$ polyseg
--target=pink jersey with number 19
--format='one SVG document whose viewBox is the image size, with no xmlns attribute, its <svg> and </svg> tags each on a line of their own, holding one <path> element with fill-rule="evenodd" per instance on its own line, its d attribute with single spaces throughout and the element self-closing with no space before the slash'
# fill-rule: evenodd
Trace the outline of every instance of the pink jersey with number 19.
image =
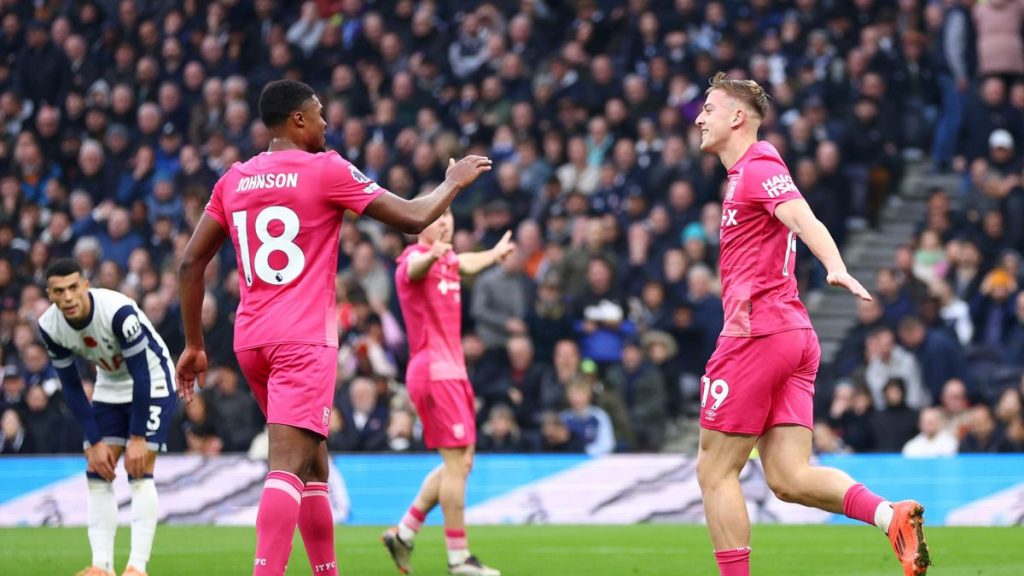
<svg viewBox="0 0 1024 576">
<path fill-rule="evenodd" d="M 774 147 L 768 142 L 758 141 L 728 171 L 729 185 L 722 206 L 720 261 L 723 306 L 725 317 L 723 336 L 749 337 L 766 335 L 789 330 L 812 327 L 807 311 L 799 299 L 795 275 L 796 236 L 773 215 L 777 206 L 788 201 L 802 198 L 785 164 Z"/>
<path fill-rule="evenodd" d="M 230 234 L 237 256 L 240 285 L 240 301 L 236 315 L 234 349 L 243 350 L 272 344 L 291 343 L 338 346 L 335 281 L 342 214 L 347 208 L 359 214 L 384 190 L 334 151 L 314 154 L 299 150 L 263 152 L 244 163 L 236 163 L 216 184 L 205 212 Z"/>
</svg>

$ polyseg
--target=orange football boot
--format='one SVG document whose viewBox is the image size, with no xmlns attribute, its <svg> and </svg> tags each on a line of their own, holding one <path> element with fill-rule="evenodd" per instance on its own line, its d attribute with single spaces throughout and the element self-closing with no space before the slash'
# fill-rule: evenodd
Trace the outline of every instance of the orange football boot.
<svg viewBox="0 0 1024 576">
<path fill-rule="evenodd" d="M 107 571 L 95 566 L 90 566 L 78 572 L 75 576 L 116 576 L 116 573 L 112 571 Z"/>
<path fill-rule="evenodd" d="M 928 567 L 931 563 L 929 552 L 923 532 L 923 519 L 924 507 L 919 503 L 911 499 L 890 504 L 893 510 L 893 517 L 889 528 L 888 535 L 894 550 L 904 569 L 905 576 L 921 576 L 926 575 Z"/>
</svg>

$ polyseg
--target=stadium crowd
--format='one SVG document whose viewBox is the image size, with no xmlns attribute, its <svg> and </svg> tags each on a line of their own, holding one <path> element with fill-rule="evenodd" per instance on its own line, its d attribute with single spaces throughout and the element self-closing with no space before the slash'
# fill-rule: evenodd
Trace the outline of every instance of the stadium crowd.
<svg viewBox="0 0 1024 576">
<path fill-rule="evenodd" d="M 873 227 L 910 161 L 962 175 L 963 188 L 932 191 L 926 223 L 876 279 L 876 302 L 860 304 L 858 323 L 817 385 L 824 406 L 814 438 L 818 451 L 903 451 L 914 454 L 1023 450 L 1024 339 L 1022 147 L 1024 143 L 1024 54 L 1020 34 L 1024 8 L 1018 0 L 925 0 L 578 1 L 320 0 L 296 4 L 271 0 L 104 0 L 24 2 L 1 0 L 0 5 L 0 325 L 3 377 L 0 399 L 0 453 L 78 452 L 82 441 L 34 327 L 46 305 L 44 269 L 53 257 L 75 256 L 94 285 L 135 297 L 174 353 L 183 347 L 177 299 L 176 264 L 217 178 L 233 163 L 266 149 L 267 135 L 254 104 L 264 83 L 282 77 L 304 80 L 323 96 L 329 145 L 395 194 L 410 197 L 442 180 L 448 157 L 488 154 L 496 168 L 454 201 L 457 252 L 492 246 L 506 229 L 514 230 L 518 251 L 499 265 L 465 282 L 463 343 L 479 407 L 480 451 L 606 452 L 659 450 L 699 408 L 699 380 L 723 323 L 716 268 L 724 171 L 715 157 L 700 155 L 695 125 L 707 81 L 718 69 L 759 81 L 774 98 L 762 135 L 780 150 L 804 196 L 841 244 L 849 231 Z M 416 418 L 401 384 L 407 352 L 394 291 L 394 260 L 411 238 L 354 218 L 342 230 L 338 280 L 339 377 L 329 445 L 332 450 L 408 451 L 422 448 Z M 227 247 L 210 267 L 202 320 L 212 367 L 206 392 L 174 416 L 170 450 L 209 454 L 250 449 L 264 425 L 232 354 L 232 317 L 239 295 L 234 253 Z M 824 273 L 801 251 L 800 284 L 806 297 L 822 289 Z"/>
</svg>

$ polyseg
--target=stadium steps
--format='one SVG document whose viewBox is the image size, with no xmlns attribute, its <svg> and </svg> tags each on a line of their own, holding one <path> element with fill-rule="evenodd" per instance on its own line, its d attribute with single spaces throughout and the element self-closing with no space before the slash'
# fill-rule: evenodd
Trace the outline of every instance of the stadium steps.
<svg viewBox="0 0 1024 576">
<path fill-rule="evenodd" d="M 873 289 L 875 275 L 880 268 L 892 265 L 895 250 L 909 241 L 920 224 L 926 218 L 926 203 L 928 190 L 934 186 L 941 186 L 952 192 L 959 189 L 960 180 L 956 176 L 929 174 L 924 164 L 908 165 L 899 194 L 892 197 L 883 209 L 878 230 L 869 229 L 850 233 L 844 255 L 849 271 L 869 289 Z M 843 290 L 827 288 L 820 297 L 808 299 L 808 307 L 821 343 L 823 365 L 830 364 L 838 351 L 840 343 L 856 320 L 856 301 Z"/>
</svg>

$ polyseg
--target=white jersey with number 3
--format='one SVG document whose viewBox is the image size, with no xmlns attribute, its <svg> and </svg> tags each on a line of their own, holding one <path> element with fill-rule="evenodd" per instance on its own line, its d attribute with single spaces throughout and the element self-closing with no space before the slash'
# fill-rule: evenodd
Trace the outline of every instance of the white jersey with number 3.
<svg viewBox="0 0 1024 576">
<path fill-rule="evenodd" d="M 72 365 L 76 355 L 96 365 L 97 375 L 92 401 L 108 403 L 131 403 L 133 393 L 133 381 L 124 358 L 144 351 L 148 361 L 152 398 L 166 398 L 174 392 L 173 379 L 174 370 L 169 350 L 149 320 L 132 299 L 115 291 L 104 289 L 90 289 L 91 314 L 84 328 L 77 329 L 70 325 L 56 305 L 51 305 L 39 319 L 41 335 L 55 367 L 60 368 Z"/>
</svg>

